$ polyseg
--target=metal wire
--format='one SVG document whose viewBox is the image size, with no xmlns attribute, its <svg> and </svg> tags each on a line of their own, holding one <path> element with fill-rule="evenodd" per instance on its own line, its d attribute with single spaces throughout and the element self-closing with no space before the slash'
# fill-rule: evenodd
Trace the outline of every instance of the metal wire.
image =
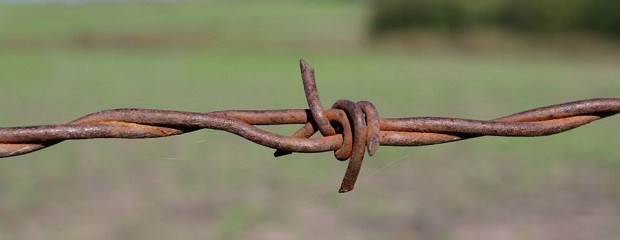
<svg viewBox="0 0 620 240">
<path fill-rule="evenodd" d="M 534 109 L 488 121 L 437 117 L 381 118 L 372 103 L 365 101 L 358 102 L 342 99 L 333 104 L 332 109 L 324 110 L 320 102 L 315 80 L 313 68 L 303 60 L 299 60 L 305 93 L 310 109 L 256 110 L 235 110 L 204 113 L 147 109 L 113 109 L 90 114 L 66 124 L 0 128 L 0 157 L 8 157 L 31 153 L 70 139 L 115 138 L 155 138 L 182 134 L 206 128 L 230 132 L 253 142 L 276 150 L 275 157 L 297 152 L 318 152 L 333 151 L 338 160 L 350 160 L 339 191 L 346 192 L 353 190 L 366 150 L 372 156 L 380 146 L 419 146 L 445 143 L 483 136 L 499 136 L 522 137 L 544 136 L 563 132 L 606 117 L 620 113 L 620 98 L 603 98 L 583 100 Z M 280 125 L 282 124 L 305 124 L 302 128 L 289 137 L 276 134 L 260 129 L 256 125 Z M 318 130 L 322 133 L 321 137 L 311 138 Z"/>
</svg>

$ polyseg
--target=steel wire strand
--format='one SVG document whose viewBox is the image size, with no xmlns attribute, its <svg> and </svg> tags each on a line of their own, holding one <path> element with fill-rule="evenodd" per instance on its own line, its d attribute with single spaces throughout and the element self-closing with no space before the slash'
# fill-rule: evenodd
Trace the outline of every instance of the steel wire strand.
<svg viewBox="0 0 620 240">
<path fill-rule="evenodd" d="M 302 59 L 300 65 L 305 94 L 310 109 L 252 110 L 232 110 L 203 113 L 148 109 L 117 109 L 107 110 L 87 115 L 66 124 L 23 127 L 12 127 L 0 128 L 0 157 L 16 156 L 40 150 L 66 140 L 77 139 L 108 138 L 152 138 L 178 135 L 202 129 L 210 129 L 226 131 L 256 143 L 276 150 L 274 156 L 281 156 L 293 152 L 318 152 L 333 151 L 338 160 L 350 160 L 339 192 L 346 192 L 352 190 L 360 170 L 366 147 L 370 156 L 381 146 L 418 146 L 445 143 L 483 136 L 529 137 L 550 135 L 566 131 L 606 117 L 620 113 L 620 98 L 601 98 L 577 101 L 538 108 L 487 121 L 456 118 L 435 117 L 381 118 L 372 103 L 365 101 L 355 103 L 349 100 L 339 100 L 330 109 L 324 110 L 320 103 L 314 77 L 314 70 Z M 305 125 L 291 136 L 283 136 L 261 129 L 258 125 L 280 125 L 282 124 L 303 124 Z M 319 130 L 323 136 L 311 138 Z"/>
<path fill-rule="evenodd" d="M 620 98 L 598 98 L 571 102 L 533 109 L 488 121 L 452 118 L 424 117 L 381 119 L 382 138 L 381 145 L 418 146 L 444 143 L 483 136 L 498 136 L 525 137 L 544 136 L 564 132 L 597 120 L 620 113 Z"/>
<path fill-rule="evenodd" d="M 152 138 L 176 135 L 193 131 L 204 128 L 227 131 L 264 146 L 276 149 L 282 149 L 297 152 L 321 152 L 334 150 L 340 147 L 342 142 L 341 135 L 335 135 L 319 139 L 303 139 L 286 137 L 263 130 L 251 124 L 263 125 L 265 119 L 258 118 L 248 123 L 236 119 L 223 116 L 221 112 L 207 113 L 201 113 L 144 109 L 112 109 L 89 115 L 65 125 L 51 125 L 27 127 L 20 127 L 0 128 L 0 157 L 8 157 L 39 150 L 65 140 L 76 139 L 109 138 Z M 280 111 L 265 111 L 268 117 L 275 114 L 282 117 L 270 124 L 286 124 L 295 123 L 295 118 L 286 118 L 291 110 L 282 110 Z M 245 114 L 256 114 L 256 111 L 231 111 L 232 113 Z M 305 112 L 296 109 L 296 113 Z"/>
</svg>

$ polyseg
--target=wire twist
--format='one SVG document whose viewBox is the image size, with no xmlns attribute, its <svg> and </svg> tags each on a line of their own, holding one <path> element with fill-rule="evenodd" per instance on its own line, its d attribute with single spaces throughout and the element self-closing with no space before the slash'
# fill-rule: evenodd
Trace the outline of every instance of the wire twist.
<svg viewBox="0 0 620 240">
<path fill-rule="evenodd" d="M 255 110 L 232 110 L 204 113 L 164 110 L 127 108 L 106 110 L 84 116 L 66 124 L 0 128 L 0 157 L 9 157 L 31 153 L 70 139 L 115 138 L 153 138 L 177 135 L 203 129 L 212 129 L 230 132 L 256 143 L 276 150 L 274 156 L 278 157 L 295 152 L 318 152 L 333 151 L 336 158 L 342 161 L 349 161 L 339 192 L 347 192 L 353 189 L 361 168 L 365 152 L 372 156 L 378 149 L 380 145 L 395 146 L 419 146 L 445 143 L 483 136 L 529 137 L 550 135 L 566 131 L 600 119 L 620 113 L 620 98 L 603 98 L 583 100 L 534 109 L 488 121 L 437 117 L 381 118 L 373 104 L 367 101 L 354 102 L 350 100 L 342 99 L 335 102 L 330 109 L 323 109 L 318 95 L 313 68 L 303 60 L 299 60 L 304 89 L 309 109 Z M 283 124 L 305 124 L 290 137 L 275 134 L 258 128 L 259 125 L 280 125 Z M 311 138 L 317 131 L 321 132 L 322 137 Z"/>
</svg>

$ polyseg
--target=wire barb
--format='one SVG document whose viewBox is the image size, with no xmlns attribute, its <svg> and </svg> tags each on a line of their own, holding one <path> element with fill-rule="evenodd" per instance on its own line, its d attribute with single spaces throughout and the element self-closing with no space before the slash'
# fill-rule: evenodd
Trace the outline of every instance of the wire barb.
<svg viewBox="0 0 620 240">
<path fill-rule="evenodd" d="M 0 158 L 22 155 L 40 150 L 66 140 L 102 138 L 155 138 L 182 134 L 202 129 L 210 129 L 226 131 L 266 147 L 276 149 L 274 156 L 281 156 L 296 152 L 310 153 L 332 151 L 338 160 L 349 161 L 339 192 L 347 192 L 353 189 L 361 168 L 365 152 L 372 156 L 380 146 L 419 146 L 445 143 L 483 136 L 529 137 L 550 135 L 566 131 L 606 117 L 620 113 L 620 98 L 600 98 L 577 101 L 534 109 L 488 121 L 453 118 L 430 117 L 392 118 L 380 118 L 378 112 L 373 104 L 367 101 L 354 102 L 344 99 L 336 101 L 330 109 L 323 109 L 319 97 L 313 68 L 305 60 L 299 60 L 304 89 L 309 109 L 255 110 L 232 110 L 203 113 L 152 109 L 111 109 L 87 115 L 66 124 L 0 128 Z M 283 136 L 258 128 L 259 125 L 282 125 L 285 124 L 305 124 L 291 136 Z M 311 138 L 317 131 L 321 133 L 321 137 Z"/>
</svg>

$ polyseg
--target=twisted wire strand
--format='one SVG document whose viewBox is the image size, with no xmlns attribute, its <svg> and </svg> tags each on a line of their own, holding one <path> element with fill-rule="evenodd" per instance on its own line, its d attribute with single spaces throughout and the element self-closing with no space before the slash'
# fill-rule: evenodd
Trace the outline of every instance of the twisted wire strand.
<svg viewBox="0 0 620 240">
<path fill-rule="evenodd" d="M 26 154 L 57 144 L 65 140 L 101 138 L 153 138 L 177 135 L 204 129 L 222 130 L 237 135 L 253 142 L 277 150 L 273 155 L 277 157 L 296 152 L 320 152 L 333 151 L 338 160 L 350 160 L 339 191 L 346 192 L 353 190 L 366 151 L 372 156 L 380 146 L 419 146 L 445 143 L 483 136 L 529 137 L 550 135 L 566 131 L 600 119 L 620 113 L 620 98 L 600 98 L 577 101 L 533 109 L 488 121 L 454 118 L 435 117 L 381 118 L 373 104 L 367 101 L 354 102 L 346 99 L 339 100 L 329 109 L 324 110 L 319 99 L 313 68 L 306 62 L 300 59 L 300 66 L 304 89 L 309 109 L 257 110 L 232 110 L 203 113 L 166 110 L 128 108 L 107 110 L 87 115 L 66 124 L 0 128 L 0 157 L 8 157 Z M 304 124 L 301 128 L 291 136 L 282 136 L 256 127 L 262 125 L 281 125 L 283 124 Z M 317 131 L 321 133 L 321 137 L 311 138 Z"/>
</svg>

